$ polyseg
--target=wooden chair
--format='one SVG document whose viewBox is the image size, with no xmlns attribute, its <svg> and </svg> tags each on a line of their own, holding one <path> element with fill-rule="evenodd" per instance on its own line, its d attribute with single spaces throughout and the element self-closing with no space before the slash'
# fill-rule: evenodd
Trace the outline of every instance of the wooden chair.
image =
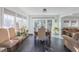
<svg viewBox="0 0 79 59">
<path fill-rule="evenodd" d="M 38 39 L 42 41 L 47 40 L 45 39 L 46 35 L 45 28 L 40 28 L 38 31 Z"/>
<path fill-rule="evenodd" d="M 45 28 L 40 27 L 42 28 L 38 29 L 38 37 L 37 35 L 38 38 L 37 40 L 38 42 L 39 47 L 41 45 L 44 47 L 46 44 L 46 35 Z M 44 48 L 43 47 L 43 49 L 44 49 Z"/>
</svg>

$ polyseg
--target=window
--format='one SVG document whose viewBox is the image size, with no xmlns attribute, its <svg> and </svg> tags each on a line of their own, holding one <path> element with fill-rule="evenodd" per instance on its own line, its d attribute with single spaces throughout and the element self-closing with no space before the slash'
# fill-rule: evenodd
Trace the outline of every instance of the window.
<svg viewBox="0 0 79 59">
<path fill-rule="evenodd" d="M 77 27 L 78 23 L 78 21 L 76 20 L 71 20 L 71 27 Z"/>
<path fill-rule="evenodd" d="M 3 23 L 3 27 L 6 28 L 14 27 L 14 16 L 7 14 L 4 13 L 4 18 Z"/>
<path fill-rule="evenodd" d="M 27 27 L 28 29 L 28 20 L 24 18 L 23 21 L 23 26 Z"/>
<path fill-rule="evenodd" d="M 16 27 L 17 25 L 19 29 L 20 28 L 24 27 L 24 26 L 28 28 L 28 20 L 24 18 L 20 17 L 16 17 Z"/>
<path fill-rule="evenodd" d="M 16 17 L 16 26 L 19 28 L 23 27 L 22 26 L 22 18 L 20 17 Z"/>
<path fill-rule="evenodd" d="M 55 35 L 59 35 L 59 20 L 57 19 L 52 19 L 52 33 Z"/>
<path fill-rule="evenodd" d="M 46 28 L 47 27 L 46 24 L 46 20 L 42 19 L 34 19 L 34 23 L 35 21 L 34 25 L 35 29 L 36 27 L 39 28 L 42 26 L 44 26 Z"/>
<path fill-rule="evenodd" d="M 27 29 L 28 23 L 26 19 L 21 16 L 17 16 L 16 19 L 16 30 L 17 32 L 23 29 Z"/>
<path fill-rule="evenodd" d="M 34 28 L 35 30 L 41 28 L 39 27 L 44 26 L 47 30 L 51 31 L 52 24 L 52 20 L 48 19 L 33 19 L 34 21 Z"/>
<path fill-rule="evenodd" d="M 69 20 L 65 20 L 64 23 L 69 23 Z"/>
</svg>

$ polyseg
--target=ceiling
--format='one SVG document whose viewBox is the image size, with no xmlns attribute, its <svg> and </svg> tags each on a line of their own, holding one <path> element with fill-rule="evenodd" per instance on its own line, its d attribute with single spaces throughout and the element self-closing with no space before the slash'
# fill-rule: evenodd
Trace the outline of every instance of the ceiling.
<svg viewBox="0 0 79 59">
<path fill-rule="evenodd" d="M 79 11 L 79 7 L 23 7 L 19 7 L 23 12 L 29 15 L 73 15 L 71 14 L 77 13 L 78 15 Z M 42 12 L 44 8 L 48 9 L 47 10 L 47 12 L 45 13 Z"/>
</svg>

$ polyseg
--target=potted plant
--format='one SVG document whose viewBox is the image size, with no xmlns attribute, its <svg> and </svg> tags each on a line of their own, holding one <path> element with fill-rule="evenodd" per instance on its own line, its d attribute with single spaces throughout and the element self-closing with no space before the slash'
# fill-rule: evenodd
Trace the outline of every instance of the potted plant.
<svg viewBox="0 0 79 59">
<path fill-rule="evenodd" d="M 59 30 L 58 26 L 57 28 L 56 26 L 54 29 L 55 34 L 58 34 Z"/>
</svg>

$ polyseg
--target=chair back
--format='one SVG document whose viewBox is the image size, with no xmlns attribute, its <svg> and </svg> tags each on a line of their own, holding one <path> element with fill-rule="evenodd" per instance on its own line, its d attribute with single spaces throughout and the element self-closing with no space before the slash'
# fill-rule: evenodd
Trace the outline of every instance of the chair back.
<svg viewBox="0 0 79 59">
<path fill-rule="evenodd" d="M 38 39 L 41 40 L 45 40 L 45 36 L 46 36 L 45 32 L 45 28 L 40 28 L 38 31 Z"/>
<path fill-rule="evenodd" d="M 75 32 L 77 33 L 74 33 L 73 38 L 78 41 L 79 41 L 79 32 Z"/>
</svg>

